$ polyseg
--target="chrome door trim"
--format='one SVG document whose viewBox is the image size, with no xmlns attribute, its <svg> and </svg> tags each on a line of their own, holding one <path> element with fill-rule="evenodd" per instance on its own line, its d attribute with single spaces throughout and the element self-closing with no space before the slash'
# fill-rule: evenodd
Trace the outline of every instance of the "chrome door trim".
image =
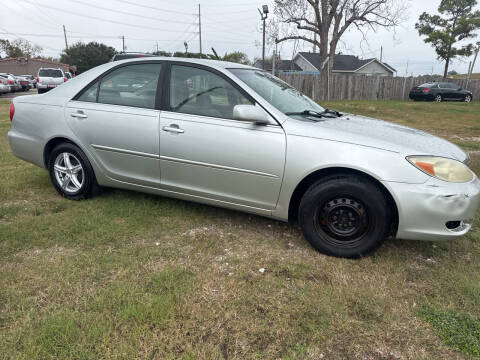
<svg viewBox="0 0 480 360">
<path fill-rule="evenodd" d="M 173 162 L 182 163 L 206 167 L 219 169 L 229 171 L 237 172 L 266 177 L 274 178 L 278 178 L 280 177 L 274 174 L 265 173 L 257 171 L 226 166 L 208 163 L 199 162 L 190 160 L 175 158 L 174 157 L 160 156 L 160 160 L 163 160 Z"/>
<path fill-rule="evenodd" d="M 94 149 L 120 153 L 148 158 L 159 159 L 159 156 L 155 154 L 139 152 L 130 150 L 123 149 L 104 146 L 100 145 L 92 144 L 91 145 Z"/>
</svg>

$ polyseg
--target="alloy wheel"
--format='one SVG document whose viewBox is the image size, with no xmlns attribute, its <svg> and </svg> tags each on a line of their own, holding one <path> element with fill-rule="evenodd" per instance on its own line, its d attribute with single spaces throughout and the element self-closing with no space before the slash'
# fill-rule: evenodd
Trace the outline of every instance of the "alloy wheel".
<svg viewBox="0 0 480 360">
<path fill-rule="evenodd" d="M 467 95 L 465 98 L 465 102 L 468 103 L 470 103 L 472 99 L 470 95 Z"/>
<path fill-rule="evenodd" d="M 67 193 L 73 194 L 78 192 L 82 188 L 84 181 L 85 176 L 83 168 L 81 163 L 76 156 L 72 154 L 67 152 L 63 152 L 58 155 L 55 160 L 54 165 L 54 171 L 56 180 L 61 188 Z"/>
<path fill-rule="evenodd" d="M 435 98 L 435 101 L 438 102 L 442 102 L 442 98 L 441 95 L 437 95 Z"/>
</svg>

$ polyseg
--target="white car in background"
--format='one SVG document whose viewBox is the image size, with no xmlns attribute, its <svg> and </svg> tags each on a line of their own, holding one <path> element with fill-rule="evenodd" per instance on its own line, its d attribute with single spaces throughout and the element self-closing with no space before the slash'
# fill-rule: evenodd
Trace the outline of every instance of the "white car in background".
<svg viewBox="0 0 480 360">
<path fill-rule="evenodd" d="M 0 76 L 7 79 L 7 84 L 10 89 L 10 92 L 14 92 L 22 90 L 22 87 L 20 83 L 20 80 L 15 77 L 14 75 L 7 73 L 0 73 Z"/>
<path fill-rule="evenodd" d="M 8 85 L 8 79 L 4 77 L 0 76 L 0 94 L 10 93 L 9 92 L 11 91 L 9 86 Z"/>
<path fill-rule="evenodd" d="M 65 74 L 62 69 L 58 68 L 41 68 L 38 73 L 37 79 L 37 88 L 39 94 L 46 92 L 62 84 L 68 80 Z"/>
</svg>

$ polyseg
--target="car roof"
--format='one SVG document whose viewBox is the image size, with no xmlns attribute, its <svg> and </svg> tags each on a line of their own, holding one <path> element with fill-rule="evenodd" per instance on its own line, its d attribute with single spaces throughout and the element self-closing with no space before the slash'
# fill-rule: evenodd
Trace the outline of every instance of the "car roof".
<svg viewBox="0 0 480 360">
<path fill-rule="evenodd" d="M 117 61 L 116 60 L 115 65 L 123 63 L 136 62 L 148 61 L 157 60 L 174 62 L 181 62 L 190 63 L 226 69 L 232 68 L 256 69 L 254 67 L 237 63 L 218 60 L 206 59 L 189 58 L 175 57 L 168 57 L 150 56 L 152 57 L 147 57 L 128 59 Z"/>
</svg>

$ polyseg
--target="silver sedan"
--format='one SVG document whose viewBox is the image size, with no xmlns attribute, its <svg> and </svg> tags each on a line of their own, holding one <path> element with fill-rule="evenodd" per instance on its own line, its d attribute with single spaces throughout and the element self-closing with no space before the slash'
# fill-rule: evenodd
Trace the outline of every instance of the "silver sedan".
<svg viewBox="0 0 480 360">
<path fill-rule="evenodd" d="M 355 258 L 373 251 L 389 236 L 405 239 L 432 240 L 449 240 L 464 235 L 469 231 L 480 200 L 480 181 L 469 168 L 469 157 L 458 147 L 442 139 L 421 131 L 370 118 L 325 109 L 277 78 L 258 69 L 233 63 L 206 60 L 163 58 L 156 57 L 121 61 L 105 64 L 80 75 L 46 94 L 18 97 L 11 104 L 12 127 L 8 134 L 10 146 L 16 156 L 48 170 L 54 186 L 61 195 L 74 200 L 84 199 L 96 194 L 101 186 L 129 189 L 235 209 L 286 221 L 297 218 L 307 240 L 319 251 L 335 256 Z"/>
</svg>

